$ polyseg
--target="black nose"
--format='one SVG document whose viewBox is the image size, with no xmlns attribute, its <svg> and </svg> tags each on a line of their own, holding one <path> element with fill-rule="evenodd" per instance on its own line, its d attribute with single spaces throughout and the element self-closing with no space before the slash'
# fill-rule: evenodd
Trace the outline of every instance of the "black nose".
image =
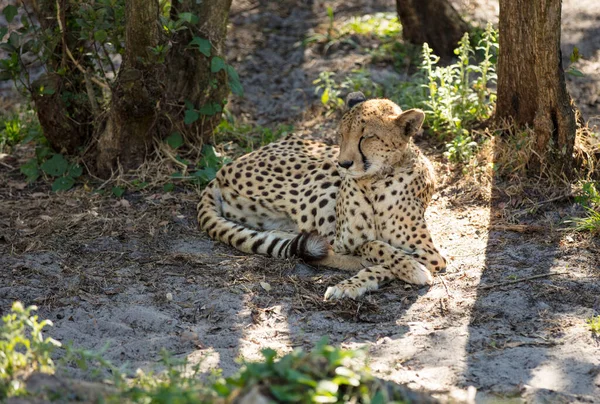
<svg viewBox="0 0 600 404">
<path fill-rule="evenodd" d="M 343 161 L 338 163 L 341 167 L 346 169 L 350 168 L 353 164 L 353 161 Z"/>
</svg>

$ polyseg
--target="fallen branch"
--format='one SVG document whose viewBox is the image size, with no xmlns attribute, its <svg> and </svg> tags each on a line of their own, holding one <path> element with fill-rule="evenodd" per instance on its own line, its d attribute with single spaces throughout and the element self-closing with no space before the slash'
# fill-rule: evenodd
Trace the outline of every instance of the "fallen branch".
<svg viewBox="0 0 600 404">
<path fill-rule="evenodd" d="M 541 278 L 566 274 L 570 272 L 565 271 L 561 272 L 542 274 L 536 275 L 528 277 L 510 281 L 486 285 L 480 287 L 482 290 L 505 286 L 518 283 Z"/>
</svg>

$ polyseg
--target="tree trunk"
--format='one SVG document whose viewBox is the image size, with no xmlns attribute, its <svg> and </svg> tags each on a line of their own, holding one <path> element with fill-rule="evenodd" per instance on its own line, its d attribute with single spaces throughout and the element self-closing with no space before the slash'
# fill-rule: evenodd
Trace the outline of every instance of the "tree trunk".
<svg viewBox="0 0 600 404">
<path fill-rule="evenodd" d="M 161 83 L 161 65 L 155 62 L 150 49 L 159 45 L 159 0 L 127 0 L 126 5 L 126 52 L 115 84 L 112 90 L 111 105 L 105 129 L 98 141 L 98 150 L 97 167 L 99 174 L 105 176 L 120 163 L 124 169 L 137 168 L 144 160 L 148 148 L 156 132 L 157 109 L 163 90 Z"/>
<path fill-rule="evenodd" d="M 168 80 L 166 84 L 169 97 L 169 105 L 177 106 L 169 110 L 172 121 L 183 123 L 186 102 L 193 104 L 194 108 L 199 110 L 202 106 L 213 104 L 224 106 L 229 90 L 227 83 L 227 73 L 223 70 L 217 73 L 211 73 L 211 58 L 217 56 L 225 60 L 224 49 L 226 37 L 228 16 L 232 0 L 207 0 L 200 2 L 193 0 L 185 0 L 178 2 L 172 2 L 171 15 L 175 20 L 180 12 L 189 12 L 199 17 L 199 24 L 190 24 L 190 30 L 180 31 L 173 40 L 173 46 L 168 55 L 166 61 Z M 179 125 L 175 128 L 170 128 L 185 134 L 192 141 L 197 143 L 209 141 L 214 129 L 220 121 L 222 113 L 218 112 L 213 115 L 201 115 L 198 120 L 189 125 Z M 209 40 L 211 44 L 211 57 L 207 57 L 196 49 L 191 48 L 187 45 L 196 36 Z"/>
<path fill-rule="evenodd" d="M 446 62 L 450 61 L 454 55 L 453 52 L 464 33 L 468 31 L 468 26 L 449 2 L 448 0 L 396 0 L 397 10 L 402 27 L 403 37 L 409 42 L 417 45 L 421 45 L 426 42 L 441 59 Z"/>
<path fill-rule="evenodd" d="M 497 119 L 511 119 L 519 126 L 529 125 L 534 128 L 535 137 L 534 156 L 528 168 L 532 175 L 539 175 L 547 169 L 554 174 L 571 176 L 573 167 L 573 153 L 576 125 L 571 99 L 566 88 L 560 48 L 561 0 L 500 0 L 498 76 L 497 105 Z"/>
</svg>

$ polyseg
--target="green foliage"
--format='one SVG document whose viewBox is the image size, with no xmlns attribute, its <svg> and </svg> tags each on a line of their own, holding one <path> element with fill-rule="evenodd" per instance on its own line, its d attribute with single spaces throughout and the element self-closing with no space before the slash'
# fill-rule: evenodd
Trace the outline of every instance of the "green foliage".
<svg viewBox="0 0 600 404">
<path fill-rule="evenodd" d="M 25 175 L 29 183 L 34 182 L 42 172 L 54 179 L 52 186 L 53 192 L 65 191 L 71 189 L 75 183 L 75 179 L 82 175 L 83 171 L 82 167 L 77 164 L 68 162 L 62 154 L 47 152 L 45 151 L 41 158 L 40 157 L 31 159 L 21 167 L 21 173 Z M 49 154 L 50 158 L 46 158 Z"/>
<path fill-rule="evenodd" d="M 219 143 L 226 143 L 230 142 L 241 149 L 241 152 L 246 153 L 273 142 L 293 132 L 293 126 L 283 124 L 278 126 L 274 129 L 257 125 L 243 124 L 238 123 L 230 115 L 227 118 L 222 120 L 215 131 L 215 137 Z"/>
<path fill-rule="evenodd" d="M 600 315 L 596 315 L 598 316 L 593 316 L 586 320 L 586 324 L 587 323 L 590 330 L 596 337 L 600 337 Z"/>
<path fill-rule="evenodd" d="M 0 327 L 0 402 L 11 396 L 17 396 L 26 394 L 23 381 L 25 377 L 35 371 L 50 373 L 54 373 L 54 363 L 50 357 L 55 347 L 60 346 L 60 342 L 48 337 L 44 338 L 42 332 L 44 327 L 51 326 L 52 322 L 48 320 L 38 321 L 38 317 L 30 313 L 38 309 L 34 306 L 24 308 L 20 302 L 15 302 L 12 306 L 11 312 L 3 317 Z"/>
<path fill-rule="evenodd" d="M 184 140 L 180 132 L 175 132 L 165 139 L 165 141 L 171 148 L 176 149 L 180 147 L 184 144 Z"/>
<path fill-rule="evenodd" d="M 575 68 L 574 68 L 573 64 L 577 62 L 583 57 L 579 51 L 578 47 L 574 47 L 572 52 L 570 56 L 570 64 L 567 69 L 566 72 L 568 74 L 577 77 L 583 77 L 584 75 L 581 71 Z"/>
<path fill-rule="evenodd" d="M 589 232 L 595 235 L 600 234 L 600 193 L 595 182 L 587 182 L 583 184 L 581 194 L 575 197 L 575 201 L 583 205 L 586 211 L 586 216 L 579 218 L 573 218 L 570 222 L 574 224 L 574 230 L 582 232 Z"/>
<path fill-rule="evenodd" d="M 49 19 L 42 8 L 30 7 L 22 1 L 18 7 L 11 5 L 4 8 L 3 13 L 9 22 L 20 14 L 20 26 L 11 32 L 7 39 L 0 44 L 6 56 L 0 60 L 0 80 L 13 80 L 22 93 L 35 94 L 52 94 L 58 89 L 35 85 L 30 76 L 32 66 L 43 65 L 47 72 L 67 77 L 72 81 L 82 83 L 81 71 L 85 70 L 94 84 L 95 91 L 82 90 L 83 86 L 62 86 L 60 96 L 67 107 L 75 105 L 79 108 L 90 108 L 88 97 L 96 97 L 98 105 L 107 105 L 111 91 L 98 90 L 98 86 L 108 88 L 118 75 L 118 68 L 112 60 L 125 53 L 125 0 L 87 0 L 79 2 L 70 2 L 68 8 L 61 9 L 64 19 L 58 28 L 48 24 L 40 24 L 39 21 Z M 188 12 L 173 16 L 170 12 L 170 2 L 163 2 L 159 18 L 163 31 L 160 44 L 151 49 L 150 63 L 164 63 L 174 41 L 180 39 L 173 36 L 184 30 L 191 31 L 188 47 L 209 59 L 210 75 L 209 86 L 214 88 L 222 81 L 234 95 L 243 96 L 244 91 L 237 71 L 221 57 L 209 39 L 199 32 L 199 16 Z M 209 101 L 204 105 L 185 105 L 184 124 L 190 125 L 206 116 L 213 116 L 221 112 L 227 99 Z M 6 138 L 14 139 L 7 134 L 0 137 L 0 147 Z M 9 31 L 3 27 L 0 31 L 0 39 Z M 61 179 L 62 187 L 71 180 Z M 71 58 L 77 60 L 77 69 L 73 65 Z M 95 111 L 89 110 L 84 113 L 90 115 Z M 71 92 L 72 87 L 80 92 Z"/>
<path fill-rule="evenodd" d="M 450 162 L 455 163 L 461 163 L 468 162 L 473 155 L 478 146 L 477 142 L 473 141 L 471 137 L 467 135 L 458 134 L 452 141 L 446 144 L 446 150 L 444 154 Z"/>
<path fill-rule="evenodd" d="M 319 74 L 319 78 L 313 81 L 315 85 L 315 94 L 320 95 L 320 99 L 322 104 L 329 113 L 333 111 L 338 110 L 344 107 L 344 101 L 341 97 L 342 93 L 349 93 L 355 91 L 360 91 L 364 93 L 367 98 L 379 98 L 384 96 L 384 92 L 383 88 L 372 80 L 369 72 L 365 68 L 354 70 L 350 73 L 339 83 L 334 79 L 335 73 L 328 71 L 324 71 Z"/>
<path fill-rule="evenodd" d="M 324 71 L 320 73 L 318 78 L 313 81 L 315 85 L 315 94 L 320 95 L 320 99 L 323 106 L 329 111 L 337 109 L 344 105 L 344 100 L 340 97 L 341 93 L 341 87 L 337 84 L 333 78 L 336 73 L 328 71 Z"/>
<path fill-rule="evenodd" d="M 122 197 L 125 192 L 125 189 L 119 186 L 114 186 L 113 188 L 112 186 L 111 192 L 115 197 L 120 198 Z"/>
<path fill-rule="evenodd" d="M 377 13 L 373 15 L 365 15 L 358 17 L 353 17 L 347 22 L 342 25 L 340 32 L 343 35 L 347 35 L 352 34 L 366 36 L 374 36 L 384 41 L 395 40 L 401 35 L 401 26 L 396 13 L 394 12 L 388 12 L 386 13 Z"/>
<path fill-rule="evenodd" d="M 26 143 L 42 138 L 40 125 L 35 114 L 30 110 L 26 110 L 18 113 L 5 115 L 0 115 L 0 152 L 6 151 L 10 151 L 12 147 L 19 143 Z"/>
<path fill-rule="evenodd" d="M 358 48 L 359 44 L 352 38 L 357 36 L 374 38 L 378 40 L 383 44 L 389 44 L 398 40 L 401 30 L 401 26 L 398 20 L 396 13 L 377 13 L 373 15 L 365 15 L 358 17 L 353 17 L 348 21 L 336 24 L 332 7 L 327 7 L 328 23 L 324 33 L 317 32 L 310 35 L 302 42 L 305 46 L 310 44 L 317 43 L 323 45 L 323 53 L 327 53 L 332 46 L 343 44 Z"/>
<path fill-rule="evenodd" d="M 329 345 L 324 337 L 310 353 L 299 349 L 278 359 L 275 350 L 263 349 L 263 360 L 259 362 L 247 362 L 238 373 L 228 378 L 219 377 L 219 370 L 206 380 L 199 377 L 200 364 L 190 366 L 186 360 L 174 358 L 165 351 L 161 351 L 160 372 L 146 372 L 139 370 L 130 378 L 125 368 L 119 368 L 104 358 L 103 353 L 109 345 L 99 352 L 65 346 L 63 355 L 56 368 L 60 369 L 70 363 L 86 373 L 89 379 L 104 381 L 108 375 L 111 380 L 112 390 L 102 390 L 105 395 L 100 401 L 111 403 L 133 402 L 138 403 L 206 403 L 218 401 L 231 402 L 258 388 L 267 399 L 282 402 L 325 403 L 350 402 L 370 404 L 393 402 L 405 402 L 402 391 L 373 378 L 365 364 L 365 357 L 362 351 L 347 351 Z M 15 303 L 11 313 L 4 316 L 0 334 L 0 400 L 13 396 L 29 394 L 24 388 L 23 380 L 33 371 L 53 373 L 56 367 L 50 357 L 55 347 L 60 345 L 56 340 L 42 337 L 42 329 L 51 323 L 47 320 L 40 322 L 30 313 L 35 307 L 24 309 L 20 303 Z M 67 397 L 53 396 L 53 400 L 61 400 Z"/>
<path fill-rule="evenodd" d="M 464 34 L 455 53 L 458 57 L 458 63 L 443 67 L 437 65 L 439 59 L 427 44 L 424 44 L 423 49 L 421 70 L 425 81 L 422 85 L 426 90 L 426 95 L 422 105 L 428 117 L 428 124 L 431 130 L 443 138 L 449 135 L 455 136 L 468 134 L 467 129 L 471 123 L 487 119 L 491 116 L 495 104 L 496 96 L 492 87 L 496 81 L 495 69 L 492 60 L 497 49 L 497 33 L 489 23 L 476 49 L 482 53 L 482 62 L 472 64 L 475 51 L 470 45 L 468 32 Z"/>
</svg>

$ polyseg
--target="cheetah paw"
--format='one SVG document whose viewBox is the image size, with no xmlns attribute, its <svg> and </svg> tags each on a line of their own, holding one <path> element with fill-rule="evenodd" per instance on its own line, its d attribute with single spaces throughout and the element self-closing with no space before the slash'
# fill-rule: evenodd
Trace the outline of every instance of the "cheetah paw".
<svg viewBox="0 0 600 404">
<path fill-rule="evenodd" d="M 415 262 L 413 266 L 413 271 L 403 279 L 401 279 L 409 283 L 417 285 L 433 285 L 433 277 L 430 271 L 423 265 Z"/>
<path fill-rule="evenodd" d="M 331 300 L 340 299 L 346 297 L 353 299 L 353 300 L 363 295 L 368 291 L 377 289 L 377 282 L 368 282 L 361 285 L 360 286 L 348 281 L 343 281 L 334 286 L 328 287 L 325 293 L 324 300 Z"/>
</svg>

